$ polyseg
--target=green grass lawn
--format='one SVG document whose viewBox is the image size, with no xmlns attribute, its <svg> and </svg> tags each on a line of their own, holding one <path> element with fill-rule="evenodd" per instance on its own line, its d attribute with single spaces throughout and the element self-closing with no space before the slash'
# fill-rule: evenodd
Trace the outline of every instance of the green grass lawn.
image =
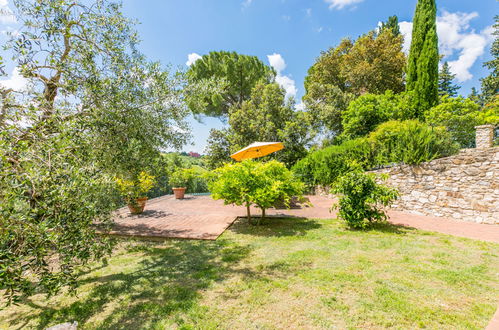
<svg viewBox="0 0 499 330">
<path fill-rule="evenodd" d="M 387 225 L 365 232 L 347 230 L 339 220 L 269 219 L 260 227 L 249 226 L 243 221 L 237 222 L 216 241 L 171 240 L 166 242 L 121 242 L 107 265 L 95 264 L 83 275 L 76 295 L 63 294 L 49 299 L 37 294 L 20 306 L 10 307 L 0 312 L 0 328 L 41 328 L 68 321 L 78 321 L 81 328 L 138 329 L 162 329 L 167 328 L 196 329 L 351 328 L 414 328 L 483 329 L 489 322 L 497 306 L 499 294 L 499 245 Z"/>
</svg>

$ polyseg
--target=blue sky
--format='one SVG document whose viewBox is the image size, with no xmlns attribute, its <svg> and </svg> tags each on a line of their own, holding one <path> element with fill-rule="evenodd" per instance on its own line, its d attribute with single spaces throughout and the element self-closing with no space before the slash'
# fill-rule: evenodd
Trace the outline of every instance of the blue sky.
<svg viewBox="0 0 499 330">
<path fill-rule="evenodd" d="M 203 55 L 213 50 L 227 50 L 258 56 L 264 63 L 269 63 L 268 55 L 274 55 L 272 64 L 280 70 L 280 82 L 285 85 L 290 95 L 295 95 L 299 104 L 304 92 L 303 81 L 307 71 L 321 51 L 337 44 L 344 37 L 354 38 L 376 27 L 379 22 L 392 15 L 397 15 L 402 23 L 401 27 L 404 32 L 409 32 L 417 0 L 202 0 L 123 0 L 125 14 L 140 21 L 138 29 L 142 39 L 141 50 L 151 59 L 185 69 L 189 54 Z M 490 58 L 489 50 L 492 39 L 490 35 L 494 15 L 498 13 L 499 3 L 495 0 L 437 0 L 439 20 L 439 32 L 441 53 L 447 54 L 445 60 L 450 61 L 452 70 L 459 76 L 462 94 L 467 95 L 473 86 L 479 87 L 479 79 L 488 73 L 482 67 L 482 63 Z M 194 144 L 185 146 L 184 150 L 203 152 L 210 128 L 223 126 L 218 119 L 205 118 L 203 125 L 192 120 Z M 0 0 L 0 7 L 8 5 L 8 0 Z"/>
</svg>

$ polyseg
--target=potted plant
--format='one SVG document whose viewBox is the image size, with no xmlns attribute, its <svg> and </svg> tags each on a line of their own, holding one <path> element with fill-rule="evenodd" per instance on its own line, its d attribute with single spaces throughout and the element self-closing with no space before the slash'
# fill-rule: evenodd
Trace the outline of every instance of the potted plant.
<svg viewBox="0 0 499 330">
<path fill-rule="evenodd" d="M 146 195 L 149 190 L 151 190 L 154 185 L 154 177 L 143 171 L 136 178 L 130 180 L 122 178 L 116 178 L 116 182 L 119 190 L 121 194 L 124 198 L 127 203 L 129 209 L 132 214 L 141 214 L 144 210 L 146 203 L 147 199 Z"/>
<path fill-rule="evenodd" d="M 178 169 L 172 173 L 170 177 L 169 182 L 172 187 L 173 192 L 176 199 L 184 199 L 185 192 L 189 183 L 192 178 L 193 174 L 191 169 Z"/>
</svg>

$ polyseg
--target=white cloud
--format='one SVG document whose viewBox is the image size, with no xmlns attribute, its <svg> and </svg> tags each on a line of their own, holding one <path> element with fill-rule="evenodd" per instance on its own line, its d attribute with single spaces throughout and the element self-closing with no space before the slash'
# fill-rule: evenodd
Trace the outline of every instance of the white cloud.
<svg viewBox="0 0 499 330">
<path fill-rule="evenodd" d="M 329 9 L 336 9 L 340 10 L 347 6 L 348 6 L 363 2 L 365 0 L 325 0 L 325 2 L 329 4 Z"/>
<path fill-rule="evenodd" d="M 280 54 L 275 53 L 271 55 L 269 55 L 267 56 L 270 64 L 276 71 L 279 75 L 286 67 L 286 64 L 284 60 Z"/>
<path fill-rule="evenodd" d="M 4 25 L 13 24 L 17 22 L 16 18 L 11 10 L 8 5 L 8 0 L 0 0 L 0 24 L 6 24 Z"/>
<path fill-rule="evenodd" d="M 404 38 L 403 50 L 405 53 L 409 53 L 412 37 L 412 33 L 413 23 L 404 21 L 399 23 L 400 30 Z"/>
<path fill-rule="evenodd" d="M 312 9 L 311 8 L 307 8 L 306 11 L 306 17 L 311 17 L 312 15 Z"/>
<path fill-rule="evenodd" d="M 192 54 L 188 54 L 188 59 L 186 63 L 187 66 L 191 66 L 193 64 L 198 60 L 202 58 L 202 56 L 196 53 L 190 53 Z"/>
<path fill-rule="evenodd" d="M 10 78 L 0 80 L 0 86 L 1 86 L 8 89 L 12 89 L 16 91 L 21 91 L 25 89 L 26 89 L 28 81 L 23 77 L 21 75 L 18 68 L 16 68 L 18 67 L 14 68 L 10 76 Z"/>
<path fill-rule="evenodd" d="M 287 76 L 283 76 L 278 74 L 276 77 L 276 81 L 286 92 L 286 98 L 291 97 L 295 97 L 297 93 L 297 89 L 295 85 L 295 81 L 289 77 Z"/>
<path fill-rule="evenodd" d="M 286 92 L 286 98 L 291 97 L 295 97 L 297 93 L 297 89 L 294 80 L 288 76 L 282 74 L 282 72 L 286 68 L 286 64 L 283 58 L 280 54 L 275 53 L 267 56 L 269 63 L 275 70 L 277 74 L 276 77 L 276 81 Z"/>
<path fill-rule="evenodd" d="M 305 110 L 305 105 L 302 100 L 301 102 L 296 104 L 295 107 L 296 110 L 301 111 Z"/>
<path fill-rule="evenodd" d="M 248 7 L 252 4 L 253 0 L 244 0 L 242 4 L 242 5 L 244 8 Z"/>
<path fill-rule="evenodd" d="M 444 60 L 448 61 L 452 73 L 456 74 L 456 79 L 461 82 L 474 78 L 470 71 L 473 66 L 479 57 L 483 55 L 488 44 L 492 42 L 491 29 L 489 27 L 478 33 L 470 27 L 470 21 L 478 16 L 477 12 L 469 13 L 451 13 L 444 11 L 442 15 L 437 18 L 437 30 L 439 38 L 439 48 L 440 54 L 444 55 Z M 409 52 L 412 35 L 412 22 L 401 22 L 400 27 L 401 31 L 405 38 L 404 47 L 404 52 Z"/>
</svg>

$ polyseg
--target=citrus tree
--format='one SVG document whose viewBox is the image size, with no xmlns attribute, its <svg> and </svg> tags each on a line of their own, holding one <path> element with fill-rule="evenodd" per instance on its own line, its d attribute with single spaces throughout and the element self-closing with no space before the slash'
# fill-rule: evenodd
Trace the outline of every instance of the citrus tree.
<svg viewBox="0 0 499 330">
<path fill-rule="evenodd" d="M 284 164 L 274 160 L 264 163 L 251 160 L 247 160 L 239 163 L 228 164 L 212 172 L 212 176 L 209 182 L 209 188 L 214 199 L 223 199 L 225 204 L 229 204 L 242 205 L 246 207 L 248 220 L 251 224 L 251 215 L 250 208 L 253 204 L 262 210 L 261 220 L 265 217 L 265 210 L 282 201 L 285 205 L 289 206 L 290 201 L 293 196 L 299 196 L 303 193 L 304 187 L 303 183 L 296 179 L 291 171 L 287 169 Z"/>
<path fill-rule="evenodd" d="M 377 180 L 382 180 L 387 178 L 377 176 L 373 173 L 366 173 L 359 167 L 354 166 L 352 170 L 339 178 L 333 186 L 333 192 L 339 195 L 339 201 L 332 207 L 339 210 L 338 216 L 348 224 L 348 226 L 357 229 L 363 229 L 367 228 L 376 222 L 381 222 L 387 219 L 386 213 L 382 208 L 389 206 L 398 196 L 397 190 L 386 186 L 377 182 Z"/>
</svg>

